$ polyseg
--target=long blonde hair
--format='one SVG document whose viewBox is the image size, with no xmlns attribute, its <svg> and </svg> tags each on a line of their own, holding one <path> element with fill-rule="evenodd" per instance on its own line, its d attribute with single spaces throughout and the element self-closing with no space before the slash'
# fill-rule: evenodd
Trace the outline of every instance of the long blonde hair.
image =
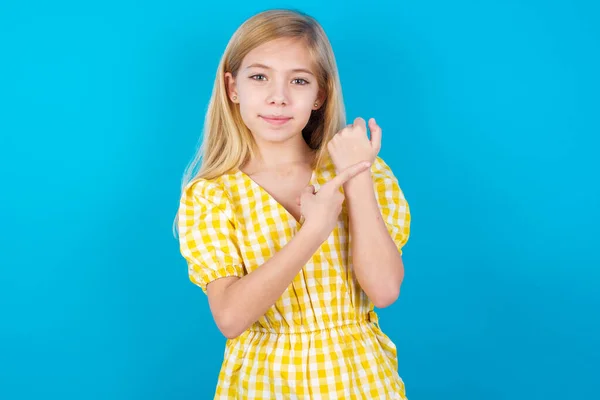
<svg viewBox="0 0 600 400">
<path fill-rule="evenodd" d="M 319 90 L 324 92 L 324 101 L 321 107 L 313 112 L 302 133 L 306 142 L 316 153 L 312 168 L 320 168 L 327 156 L 327 142 L 346 125 L 346 118 L 342 92 L 336 60 L 329 39 L 320 24 L 312 17 L 298 11 L 285 9 L 275 9 L 261 12 L 246 20 L 236 31 L 231 38 L 220 60 L 212 93 L 205 118 L 202 144 L 185 170 L 181 185 L 182 191 L 191 181 L 202 178 L 211 179 L 231 172 L 239 168 L 256 154 L 256 144 L 250 131 L 243 122 L 238 106 L 228 98 L 224 73 L 229 72 L 236 77 L 243 60 L 252 49 L 272 40 L 282 38 L 298 38 L 304 40 L 317 68 L 317 81 Z"/>
</svg>

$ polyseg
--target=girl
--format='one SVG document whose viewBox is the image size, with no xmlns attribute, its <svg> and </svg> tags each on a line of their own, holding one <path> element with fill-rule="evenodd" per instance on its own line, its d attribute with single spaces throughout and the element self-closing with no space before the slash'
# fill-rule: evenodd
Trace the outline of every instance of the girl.
<svg viewBox="0 0 600 400">
<path fill-rule="evenodd" d="M 359 118 L 346 127 L 342 94 L 335 58 L 326 34 L 314 19 L 300 12 L 272 9 L 250 18 L 235 32 L 222 56 L 207 114 L 203 145 L 185 175 L 178 217 L 180 249 L 189 266 L 189 278 L 206 293 L 216 325 L 228 339 L 216 391 L 216 399 L 406 399 L 404 384 L 397 372 L 396 346 L 380 329 L 374 307 L 387 307 L 397 299 L 404 274 L 401 247 L 408 241 L 410 221 L 409 207 L 391 170 L 378 155 L 382 131 L 373 119 L 369 120 L 370 140 L 365 120 Z M 192 171 L 200 164 L 197 175 Z"/>
</svg>

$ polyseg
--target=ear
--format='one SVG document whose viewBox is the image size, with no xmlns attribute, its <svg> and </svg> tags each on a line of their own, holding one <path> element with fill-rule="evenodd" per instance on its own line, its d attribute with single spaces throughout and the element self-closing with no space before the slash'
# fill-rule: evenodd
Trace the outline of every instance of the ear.
<svg viewBox="0 0 600 400">
<path fill-rule="evenodd" d="M 323 91 L 319 91 L 319 93 L 315 102 L 317 104 L 316 108 L 313 103 L 313 110 L 316 111 L 320 109 L 326 98 L 326 93 Z"/>
<path fill-rule="evenodd" d="M 226 71 L 225 76 L 225 83 L 228 97 L 232 102 L 237 103 L 239 102 L 239 96 L 237 92 L 236 84 L 235 79 L 231 73 Z"/>
</svg>

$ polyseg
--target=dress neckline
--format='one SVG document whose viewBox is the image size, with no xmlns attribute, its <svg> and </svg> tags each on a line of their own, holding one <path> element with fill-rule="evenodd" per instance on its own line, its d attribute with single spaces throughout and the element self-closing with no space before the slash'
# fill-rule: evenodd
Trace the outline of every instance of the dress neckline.
<svg viewBox="0 0 600 400">
<path fill-rule="evenodd" d="M 268 198 L 269 202 L 273 204 L 281 211 L 290 219 L 295 223 L 296 229 L 303 225 L 304 218 L 302 215 L 299 220 L 294 217 L 291 212 L 278 201 L 274 198 L 272 194 L 263 187 L 247 174 L 238 168 L 237 173 L 253 187 Z M 313 167 L 310 178 L 308 182 L 305 186 L 311 185 L 315 185 L 317 172 Z"/>
</svg>

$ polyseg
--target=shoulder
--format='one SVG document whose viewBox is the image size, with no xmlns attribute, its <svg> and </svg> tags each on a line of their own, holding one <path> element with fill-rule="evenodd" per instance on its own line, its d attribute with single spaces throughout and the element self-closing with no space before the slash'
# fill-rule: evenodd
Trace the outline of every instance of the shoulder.
<svg viewBox="0 0 600 400">
<path fill-rule="evenodd" d="M 384 159 L 378 156 L 375 160 L 371 166 L 371 175 L 373 179 L 373 182 L 378 190 L 384 190 L 384 188 L 391 188 L 400 189 L 399 186 L 398 179 L 392 170 L 392 169 L 384 160 Z"/>
<path fill-rule="evenodd" d="M 209 179 L 203 178 L 197 178 L 193 179 L 184 186 L 181 193 L 180 202 L 180 211 L 186 213 L 193 213 L 204 212 L 212 210 L 217 211 L 219 210 L 228 214 L 231 214 L 232 199 L 232 195 L 236 190 L 236 182 L 234 174 L 228 174 Z"/>
<path fill-rule="evenodd" d="M 220 202 L 224 200 L 228 200 L 235 192 L 239 191 L 238 182 L 238 178 L 236 173 L 231 173 L 208 179 L 204 178 L 194 178 L 183 187 L 181 195 L 181 201 L 197 199 L 202 199 Z"/>
<path fill-rule="evenodd" d="M 371 168 L 372 177 L 377 197 L 381 203 L 387 199 L 388 200 L 395 203 L 406 201 L 403 190 L 400 186 L 399 180 L 390 167 L 381 157 L 377 157 Z"/>
<path fill-rule="evenodd" d="M 371 170 L 374 181 L 383 180 L 392 180 L 397 182 L 397 179 L 392 170 L 390 166 L 385 162 L 383 158 L 377 156 L 372 165 Z"/>
</svg>

